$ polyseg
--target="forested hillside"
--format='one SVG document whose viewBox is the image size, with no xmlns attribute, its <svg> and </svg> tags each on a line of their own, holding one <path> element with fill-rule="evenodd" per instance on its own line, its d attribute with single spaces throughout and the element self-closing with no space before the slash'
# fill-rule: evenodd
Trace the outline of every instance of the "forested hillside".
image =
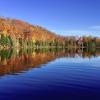
<svg viewBox="0 0 100 100">
<path fill-rule="evenodd" d="M 0 49 L 5 48 L 31 48 L 35 47 L 33 48 L 42 47 L 59 47 L 63 48 L 80 47 L 95 47 L 99 48 L 100 46 L 100 38 L 94 37 L 88 36 L 90 37 L 76 37 L 72 36 L 68 37 L 61 36 L 49 31 L 46 29 L 39 26 L 32 25 L 26 22 L 20 20 L 7 18 L 0 18 Z"/>
</svg>

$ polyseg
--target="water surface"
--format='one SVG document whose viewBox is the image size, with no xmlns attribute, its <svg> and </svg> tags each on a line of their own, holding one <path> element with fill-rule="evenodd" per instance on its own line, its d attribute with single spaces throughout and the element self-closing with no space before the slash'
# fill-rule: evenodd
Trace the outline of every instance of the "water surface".
<svg viewBox="0 0 100 100">
<path fill-rule="evenodd" d="M 86 49 L 87 50 L 55 50 L 49 49 L 51 50 L 17 50 L 19 51 L 11 50 L 4 50 L 0 51 L 0 100 L 51 100 L 68 100 L 72 99 L 74 100 L 78 99 L 80 100 L 84 99 L 85 100 L 89 98 L 90 99 L 99 100 L 100 90 L 100 50 L 96 50 L 90 51 Z"/>
</svg>

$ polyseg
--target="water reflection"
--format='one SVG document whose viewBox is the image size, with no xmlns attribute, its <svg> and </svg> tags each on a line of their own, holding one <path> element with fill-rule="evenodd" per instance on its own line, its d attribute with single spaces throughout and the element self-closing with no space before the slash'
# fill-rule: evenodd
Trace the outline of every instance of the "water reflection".
<svg viewBox="0 0 100 100">
<path fill-rule="evenodd" d="M 82 50 L 78 49 L 62 49 L 64 50 L 58 49 L 36 49 L 38 50 L 30 49 L 26 50 L 22 49 L 20 50 L 4 50 L 0 51 L 0 76 L 2 76 L 8 74 L 12 74 L 22 72 L 26 70 L 28 70 L 32 68 L 40 67 L 41 64 L 45 64 L 56 59 L 56 58 L 67 57 L 71 57 L 69 58 L 74 57 L 72 58 L 76 57 L 89 58 L 100 56 L 100 50 L 98 49 L 91 49 L 93 50 L 85 49 Z"/>
</svg>

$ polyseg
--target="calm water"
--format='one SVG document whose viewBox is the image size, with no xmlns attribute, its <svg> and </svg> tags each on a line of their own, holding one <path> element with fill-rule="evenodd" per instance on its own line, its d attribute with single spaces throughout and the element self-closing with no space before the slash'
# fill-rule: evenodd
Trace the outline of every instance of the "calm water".
<svg viewBox="0 0 100 100">
<path fill-rule="evenodd" d="M 92 100 L 90 99 L 96 100 L 96 99 L 100 100 L 100 54 L 100 50 L 95 50 L 91 51 L 87 50 L 40 50 L 22 50 L 18 51 L 12 50 L 6 51 L 8 50 L 4 50 L 0 51 L 0 100 L 71 100 L 69 99 L 76 100 L 87 100 L 85 99 Z"/>
</svg>

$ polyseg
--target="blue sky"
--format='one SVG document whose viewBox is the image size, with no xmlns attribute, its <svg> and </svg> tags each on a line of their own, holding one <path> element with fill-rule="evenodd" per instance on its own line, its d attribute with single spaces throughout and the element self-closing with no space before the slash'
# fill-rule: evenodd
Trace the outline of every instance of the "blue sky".
<svg viewBox="0 0 100 100">
<path fill-rule="evenodd" d="M 88 35 L 99 36 L 100 38 L 100 0 L 1 0 L 0 3 L 0 16 L 15 18 L 23 20 L 29 22 L 29 23 L 42 26 L 50 30 L 62 35 Z"/>
</svg>

